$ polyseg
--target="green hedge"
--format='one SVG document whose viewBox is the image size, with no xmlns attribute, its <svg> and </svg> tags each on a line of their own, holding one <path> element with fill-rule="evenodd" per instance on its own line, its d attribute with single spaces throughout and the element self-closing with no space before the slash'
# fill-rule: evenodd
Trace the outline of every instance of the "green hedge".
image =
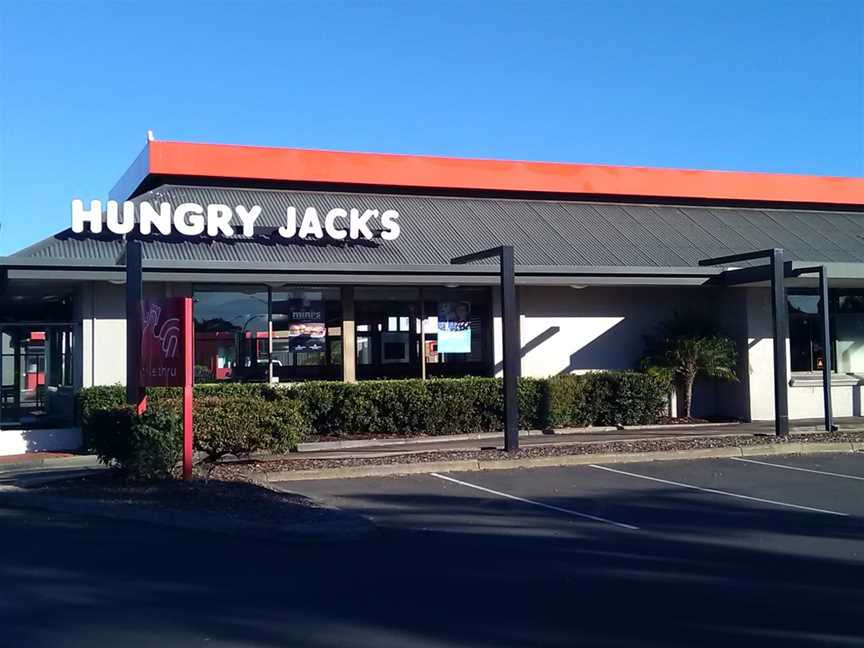
<svg viewBox="0 0 864 648">
<path fill-rule="evenodd" d="M 295 446 L 302 436 L 443 435 L 495 431 L 503 428 L 503 399 L 501 379 L 472 377 L 456 379 L 366 381 L 351 385 L 338 382 L 309 382 L 292 385 L 241 384 L 237 383 L 199 385 L 194 388 L 196 447 L 213 460 L 228 454 L 245 454 L 259 449 L 280 452 Z M 521 378 L 518 384 L 520 424 L 523 429 L 646 424 L 656 422 L 665 410 L 668 385 L 658 377 L 638 372 L 596 372 L 582 375 L 561 375 L 546 379 Z M 109 424 L 94 413 L 123 406 L 125 395 L 122 385 L 82 389 L 78 401 L 82 429 L 87 446 L 93 449 L 94 427 Z M 182 391 L 178 388 L 147 389 L 149 402 L 178 412 Z"/>
<path fill-rule="evenodd" d="M 195 451 L 205 454 L 204 461 L 215 462 L 227 455 L 239 457 L 262 451 L 281 454 L 295 449 L 305 430 L 305 420 L 299 403 L 283 398 L 264 398 L 259 395 L 231 392 L 226 394 L 197 396 L 193 403 L 193 437 Z M 154 401 L 155 407 L 166 408 L 180 417 L 182 406 L 182 400 L 156 397 Z"/>
<path fill-rule="evenodd" d="M 170 476 L 182 454 L 182 434 L 180 420 L 176 413 L 167 408 L 156 406 L 151 407 L 139 416 L 133 407 L 125 406 L 113 406 L 107 409 L 90 411 L 90 424 L 92 449 L 103 463 L 114 466 L 133 479 L 158 479 Z"/>
<path fill-rule="evenodd" d="M 550 428 L 621 425 L 643 425 L 657 422 L 666 409 L 669 385 L 660 377 L 643 373 L 629 372 L 594 372 L 581 375 L 561 375 L 545 380 L 545 425 Z"/>
<path fill-rule="evenodd" d="M 307 419 L 307 427 L 314 435 L 329 436 L 384 435 L 441 435 L 492 431 L 502 427 L 503 395 L 500 379 L 472 377 L 459 379 L 437 379 L 425 381 L 415 379 L 371 381 L 349 384 L 334 382 L 308 382 L 292 386 L 284 391 L 285 396 L 301 403 Z M 540 416 L 542 393 L 540 380 L 522 379 L 519 384 L 520 418 L 523 427 L 535 427 Z"/>
</svg>

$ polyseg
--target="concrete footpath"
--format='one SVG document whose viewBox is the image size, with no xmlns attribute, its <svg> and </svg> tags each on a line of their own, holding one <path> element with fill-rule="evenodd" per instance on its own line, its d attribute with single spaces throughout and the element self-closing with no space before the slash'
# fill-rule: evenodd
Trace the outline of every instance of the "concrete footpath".
<svg viewBox="0 0 864 648">
<path fill-rule="evenodd" d="M 578 443 L 587 443 L 678 438 L 699 438 L 736 435 L 774 436 L 774 425 L 771 420 L 749 423 L 710 423 L 614 427 L 576 428 L 561 429 L 552 431 L 524 430 L 520 431 L 520 446 L 525 447 L 564 445 Z M 299 444 L 298 453 L 293 453 L 286 458 L 301 460 L 317 458 L 331 458 L 373 456 L 388 456 L 401 454 L 451 450 L 500 448 L 502 443 L 502 432 L 432 437 L 379 438 L 333 440 L 321 442 L 306 442 Z M 792 435 L 824 431 L 822 419 L 808 419 L 793 422 L 790 428 Z M 834 422 L 844 431 L 864 431 L 864 418 L 850 417 L 838 419 Z"/>
</svg>

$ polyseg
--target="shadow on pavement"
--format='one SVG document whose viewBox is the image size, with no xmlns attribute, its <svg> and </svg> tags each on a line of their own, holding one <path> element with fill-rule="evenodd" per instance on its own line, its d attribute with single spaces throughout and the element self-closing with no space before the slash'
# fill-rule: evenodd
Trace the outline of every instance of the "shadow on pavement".
<svg viewBox="0 0 864 648">
<path fill-rule="evenodd" d="M 5 646 L 91 645 L 108 637 L 114 645 L 185 645 L 206 641 L 212 645 L 285 646 L 654 646 L 761 645 L 810 646 L 831 644 L 864 645 L 859 617 L 864 605 L 864 527 L 861 520 L 737 503 L 700 506 L 682 493 L 667 492 L 660 498 L 605 497 L 603 505 L 576 497 L 543 498 L 546 503 L 636 522 L 643 530 L 631 532 L 589 522 L 562 518 L 523 506 L 467 497 L 354 494 L 367 514 L 386 516 L 396 510 L 418 519 L 412 528 L 390 527 L 375 541 L 300 547 L 131 524 L 0 510 L 2 605 Z"/>
</svg>

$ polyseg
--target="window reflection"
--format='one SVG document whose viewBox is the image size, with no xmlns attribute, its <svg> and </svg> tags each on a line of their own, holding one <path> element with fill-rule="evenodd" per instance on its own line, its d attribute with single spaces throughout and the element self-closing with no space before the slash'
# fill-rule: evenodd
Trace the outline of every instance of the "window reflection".
<svg viewBox="0 0 864 648">
<path fill-rule="evenodd" d="M 290 286 L 268 289 L 265 285 L 224 288 L 201 286 L 194 289 L 195 349 L 195 381 L 200 382 L 274 380 L 285 382 L 313 379 L 342 379 L 342 290 L 336 287 Z M 428 376 L 488 375 L 491 371 L 491 317 L 489 288 L 391 287 L 359 287 L 354 289 L 357 375 L 360 379 L 420 377 L 423 362 Z M 421 319 L 425 340 L 421 344 Z"/>
<path fill-rule="evenodd" d="M 266 380 L 268 375 L 269 352 L 268 323 L 269 294 L 266 288 L 255 287 L 251 288 L 235 288 L 229 291 L 208 288 L 196 289 L 194 293 L 195 347 L 195 378 L 197 382 L 206 382 L 236 380 Z"/>
<path fill-rule="evenodd" d="M 833 290 L 829 294 L 829 319 L 830 349 L 833 371 L 840 373 L 864 373 L 864 293 L 859 291 Z M 790 361 L 792 371 L 821 371 L 825 361 L 822 319 L 819 313 L 819 296 L 813 291 L 799 291 L 788 295 L 789 319 Z"/>
<path fill-rule="evenodd" d="M 292 287 L 273 291 L 272 299 L 273 353 L 273 375 L 281 381 L 294 381 L 304 379 L 341 379 L 341 334 L 342 316 L 341 291 L 337 288 L 307 287 Z"/>
</svg>

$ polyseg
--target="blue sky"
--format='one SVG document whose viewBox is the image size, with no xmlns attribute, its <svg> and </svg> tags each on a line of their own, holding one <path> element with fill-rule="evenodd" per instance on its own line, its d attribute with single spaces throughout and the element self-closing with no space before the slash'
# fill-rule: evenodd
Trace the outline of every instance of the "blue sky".
<svg viewBox="0 0 864 648">
<path fill-rule="evenodd" d="M 354 2 L 45 1 L 9 2 L 0 3 L 0 255 L 7 254 L 69 226 L 71 198 L 107 198 L 107 192 L 144 145 L 147 128 L 163 139 L 475 157 L 856 176 L 864 176 L 864 4 L 859 1 L 638 0 Z"/>
</svg>

